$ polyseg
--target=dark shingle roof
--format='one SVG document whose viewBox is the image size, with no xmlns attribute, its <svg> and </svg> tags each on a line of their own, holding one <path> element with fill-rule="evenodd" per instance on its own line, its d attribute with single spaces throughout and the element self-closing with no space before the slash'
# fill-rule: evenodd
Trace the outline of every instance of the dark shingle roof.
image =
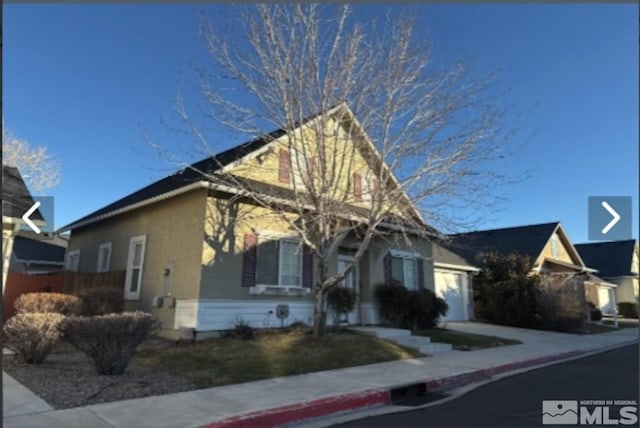
<svg viewBox="0 0 640 428">
<path fill-rule="evenodd" d="M 246 155 L 263 147 L 286 134 L 285 128 L 280 128 L 225 151 L 197 162 L 184 169 L 157 181 L 131 194 L 83 217 L 76 221 L 61 228 L 60 231 L 67 231 L 76 228 L 79 224 L 87 222 L 101 216 L 183 187 L 204 179 L 201 173 L 210 174 L 240 159 Z M 320 116 L 320 112 L 304 118 L 298 122 L 294 123 L 291 129 L 297 128 Z M 344 103 L 339 103 L 328 108 L 327 112 L 339 107 Z"/>
<path fill-rule="evenodd" d="M 66 249 L 61 246 L 39 240 L 31 239 L 20 236 L 16 236 L 14 239 L 13 248 L 13 253 L 16 258 L 23 261 L 35 261 L 56 262 L 63 263 Z"/>
<path fill-rule="evenodd" d="M 479 231 L 450 235 L 450 239 L 446 244 L 447 248 L 473 264 L 478 263 L 482 254 L 494 252 L 504 255 L 514 252 L 524 256 L 528 256 L 534 259 L 539 256 L 559 222 L 548 223 Z"/>
<path fill-rule="evenodd" d="M 622 241 L 617 241 L 577 244 L 575 247 L 583 260 L 588 267 L 599 270 L 598 276 L 607 278 L 632 275 L 631 268 L 633 253 L 636 241 L 634 240 L 626 240 Z"/>
<path fill-rule="evenodd" d="M 232 148 L 215 156 L 209 157 L 197 162 L 186 168 L 159 180 L 133 193 L 83 217 L 76 221 L 60 229 L 63 230 L 72 230 L 79 224 L 108 213 L 119 210 L 154 197 L 161 195 L 199 181 L 204 180 L 202 173 L 209 174 L 214 172 L 254 151 L 259 149 L 285 134 L 284 130 L 280 129 L 248 142 Z"/>
<path fill-rule="evenodd" d="M 433 257 L 434 263 L 451 264 L 449 265 L 466 266 L 475 267 L 479 264 L 471 260 L 467 260 L 459 255 L 451 251 L 443 246 L 434 243 L 433 248 Z"/>
<path fill-rule="evenodd" d="M 3 192 L 2 201 L 2 208 L 3 216 L 20 219 L 24 213 L 32 207 L 35 202 L 32 197 L 18 169 L 14 167 L 2 165 L 3 177 L 2 188 Z M 44 220 L 39 210 L 37 210 L 29 217 L 34 220 Z"/>
</svg>

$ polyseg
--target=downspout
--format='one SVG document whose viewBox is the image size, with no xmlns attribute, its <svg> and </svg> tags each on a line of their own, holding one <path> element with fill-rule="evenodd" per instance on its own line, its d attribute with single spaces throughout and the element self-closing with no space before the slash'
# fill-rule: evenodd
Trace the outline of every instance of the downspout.
<svg viewBox="0 0 640 428">
<path fill-rule="evenodd" d="M 21 225 L 20 223 L 16 223 L 12 232 L 9 238 L 6 246 L 3 250 L 3 266 L 2 289 L 3 297 L 4 295 L 8 271 L 10 264 L 14 239 L 20 229 Z"/>
</svg>

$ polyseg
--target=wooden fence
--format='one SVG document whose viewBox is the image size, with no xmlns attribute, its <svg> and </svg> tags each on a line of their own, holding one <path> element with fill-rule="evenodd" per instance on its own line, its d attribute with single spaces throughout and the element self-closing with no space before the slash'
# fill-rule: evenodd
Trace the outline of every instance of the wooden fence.
<svg viewBox="0 0 640 428">
<path fill-rule="evenodd" d="M 94 287 L 103 287 L 116 288 L 124 290 L 125 276 L 125 271 L 115 271 L 100 273 L 88 273 L 64 271 L 64 292 L 70 294 L 77 294 L 79 290 Z"/>
<path fill-rule="evenodd" d="M 7 277 L 6 284 L 3 296 L 3 322 L 15 314 L 14 301 L 22 294 L 34 292 L 63 292 L 64 276 L 64 272 L 59 272 L 51 274 L 36 275 L 32 275 L 16 272 L 8 272 Z"/>
</svg>

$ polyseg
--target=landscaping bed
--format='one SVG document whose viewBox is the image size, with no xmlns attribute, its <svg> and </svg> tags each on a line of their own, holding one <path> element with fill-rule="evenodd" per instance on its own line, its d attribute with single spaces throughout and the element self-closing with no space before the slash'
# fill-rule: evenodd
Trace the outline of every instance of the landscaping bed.
<svg viewBox="0 0 640 428">
<path fill-rule="evenodd" d="M 420 352 L 380 339 L 343 331 L 333 332 L 323 339 L 314 339 L 307 331 L 292 329 L 273 332 L 259 332 L 254 340 L 242 340 L 234 338 L 223 338 L 197 343 L 181 343 L 168 347 L 143 350 L 137 353 L 134 361 L 137 365 L 182 376 L 188 379 L 198 387 L 209 387 L 335 369 L 402 359 L 421 357 Z"/>
<path fill-rule="evenodd" d="M 412 333 L 415 335 L 426 336 L 430 337 L 431 341 L 437 343 L 446 343 L 451 344 L 454 350 L 467 351 L 510 345 L 521 344 L 520 340 L 502 338 L 498 337 L 466 333 L 438 328 L 431 328 L 433 329 L 417 330 Z"/>
<path fill-rule="evenodd" d="M 219 338 L 196 343 L 155 340 L 145 343 L 137 353 L 123 375 L 106 376 L 96 374 L 91 362 L 85 355 L 64 342 L 60 342 L 41 365 L 27 365 L 14 355 L 4 355 L 2 368 L 19 382 L 57 409 L 62 409 L 92 404 L 180 392 L 201 388 L 375 363 L 423 356 L 419 352 L 379 339 L 346 332 L 334 332 L 324 339 L 316 340 L 305 330 L 284 330 L 256 333 L 255 339 Z"/>
<path fill-rule="evenodd" d="M 5 371 L 56 409 L 61 409 L 112 401 L 129 399 L 191 390 L 196 387 L 187 379 L 159 370 L 155 370 L 132 363 L 122 376 L 105 376 L 96 374 L 91 362 L 84 354 L 61 342 L 42 364 L 36 365 L 25 364 L 15 355 L 3 355 L 3 370 Z"/>
</svg>

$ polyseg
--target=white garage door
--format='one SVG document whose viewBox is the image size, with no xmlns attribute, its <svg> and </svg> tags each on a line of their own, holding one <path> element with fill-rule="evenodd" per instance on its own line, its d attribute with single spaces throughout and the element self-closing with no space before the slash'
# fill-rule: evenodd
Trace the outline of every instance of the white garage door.
<svg viewBox="0 0 640 428">
<path fill-rule="evenodd" d="M 465 316 L 465 307 L 467 287 L 466 282 L 467 281 L 466 274 L 456 272 L 444 271 L 435 271 L 435 285 L 436 295 L 444 299 L 447 303 L 449 308 L 446 316 L 441 319 L 443 321 L 463 321 L 468 319 Z"/>
</svg>

